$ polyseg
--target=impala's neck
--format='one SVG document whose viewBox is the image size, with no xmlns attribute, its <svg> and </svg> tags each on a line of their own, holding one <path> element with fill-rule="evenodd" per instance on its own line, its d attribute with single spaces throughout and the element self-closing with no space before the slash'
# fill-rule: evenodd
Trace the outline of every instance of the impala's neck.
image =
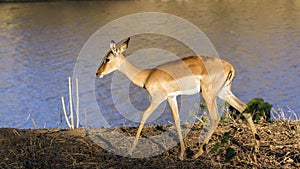
<svg viewBox="0 0 300 169">
<path fill-rule="evenodd" d="M 144 87 L 145 82 L 150 72 L 150 70 L 141 70 L 135 67 L 124 58 L 126 57 L 122 57 L 122 63 L 119 69 L 119 71 L 126 75 L 134 84 L 140 87 Z"/>
</svg>

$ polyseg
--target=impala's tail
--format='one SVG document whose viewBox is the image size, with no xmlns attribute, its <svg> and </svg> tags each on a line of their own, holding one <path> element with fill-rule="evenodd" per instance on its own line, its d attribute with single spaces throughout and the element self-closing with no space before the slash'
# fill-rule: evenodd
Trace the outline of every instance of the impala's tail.
<svg viewBox="0 0 300 169">
<path fill-rule="evenodd" d="M 236 72 L 235 71 L 234 67 L 231 65 L 230 64 L 230 68 L 227 74 L 226 83 L 225 81 L 225 86 L 226 86 L 230 85 L 235 77 Z"/>
</svg>

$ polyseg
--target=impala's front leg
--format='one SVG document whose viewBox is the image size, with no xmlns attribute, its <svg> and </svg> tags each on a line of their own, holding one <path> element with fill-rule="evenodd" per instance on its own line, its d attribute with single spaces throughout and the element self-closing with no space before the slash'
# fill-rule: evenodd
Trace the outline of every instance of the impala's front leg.
<svg viewBox="0 0 300 169">
<path fill-rule="evenodd" d="M 183 140 L 182 134 L 181 130 L 180 121 L 178 110 L 177 99 L 176 101 L 176 96 L 173 96 L 168 98 L 168 102 L 172 111 L 173 120 L 174 120 L 178 134 L 179 139 L 181 148 L 180 154 L 179 155 L 179 159 L 182 160 L 184 159 L 185 147 Z"/>
<path fill-rule="evenodd" d="M 143 128 L 146 121 L 153 112 L 160 104 L 163 100 L 162 100 L 155 98 L 152 97 L 152 101 L 150 105 L 144 113 L 143 113 L 140 123 L 136 136 L 130 150 L 129 150 L 128 154 L 131 155 L 132 155 L 132 153 L 136 146 L 141 133 L 142 129 Z"/>
</svg>

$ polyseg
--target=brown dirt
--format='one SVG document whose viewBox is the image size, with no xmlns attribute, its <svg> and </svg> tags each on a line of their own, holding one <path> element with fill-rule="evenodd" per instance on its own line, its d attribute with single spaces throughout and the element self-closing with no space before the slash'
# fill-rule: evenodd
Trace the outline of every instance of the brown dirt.
<svg viewBox="0 0 300 169">
<path fill-rule="evenodd" d="M 86 133 L 84 129 L 66 130 L 46 129 L 37 129 L 39 130 L 4 128 L 0 129 L 0 168 L 300 168 L 300 121 L 296 122 L 265 122 L 256 125 L 258 129 L 262 144 L 259 153 L 252 152 L 252 135 L 246 124 L 242 122 L 238 124 L 232 123 L 225 125 L 220 125 L 207 147 L 207 151 L 202 156 L 195 160 L 190 158 L 197 150 L 199 133 L 201 128 L 201 124 L 195 124 L 185 139 L 185 143 L 187 148 L 187 154 L 185 160 L 179 161 L 177 157 L 179 146 L 173 148 L 158 156 L 145 158 L 133 158 L 118 156 L 108 152 L 92 141 Z M 232 131 L 232 136 L 228 142 L 222 145 L 219 149 L 225 149 L 229 146 L 235 150 L 236 154 L 234 158 L 229 162 L 224 162 L 225 158 L 225 153 L 209 152 L 219 141 L 226 131 Z M 170 126 L 162 126 L 160 127 L 145 127 L 142 133 L 143 137 L 154 135 L 169 127 Z M 125 133 L 129 135 L 135 135 L 136 128 L 115 128 L 116 131 Z"/>
</svg>

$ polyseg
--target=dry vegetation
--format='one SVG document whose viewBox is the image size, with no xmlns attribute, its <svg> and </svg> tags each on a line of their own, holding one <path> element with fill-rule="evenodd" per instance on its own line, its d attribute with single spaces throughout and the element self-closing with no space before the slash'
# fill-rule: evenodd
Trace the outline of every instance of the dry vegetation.
<svg viewBox="0 0 300 169">
<path fill-rule="evenodd" d="M 93 142 L 83 129 L 67 130 L 43 129 L 35 130 L 4 129 L 0 129 L 0 153 L 1 159 L 0 164 L 0 168 L 143 168 L 193 168 L 197 167 L 214 168 L 231 168 L 235 167 L 252 168 L 300 168 L 300 121 L 275 121 L 273 122 L 263 122 L 257 125 L 262 143 L 261 148 L 259 153 L 252 152 L 251 132 L 244 122 L 224 124 L 220 124 L 218 129 L 214 135 L 207 148 L 207 152 L 194 161 L 190 158 L 197 149 L 198 136 L 201 129 L 202 124 L 195 124 L 185 139 L 185 143 L 187 147 L 187 156 L 185 161 L 179 161 L 177 157 L 179 145 L 158 156 L 140 159 L 136 158 L 131 158 L 118 156 L 104 150 L 100 146 Z M 163 131 L 170 126 L 163 126 L 161 127 L 147 127 L 142 131 L 143 138 Z M 223 150 L 231 146 L 235 153 L 233 158 L 229 162 L 225 162 L 226 158 Z M 122 132 L 125 134 L 134 135 L 137 128 L 115 128 L 114 131 Z M 227 131 L 231 132 L 230 137 L 224 144 L 220 144 L 217 151 L 211 151 L 217 145 Z"/>
</svg>

